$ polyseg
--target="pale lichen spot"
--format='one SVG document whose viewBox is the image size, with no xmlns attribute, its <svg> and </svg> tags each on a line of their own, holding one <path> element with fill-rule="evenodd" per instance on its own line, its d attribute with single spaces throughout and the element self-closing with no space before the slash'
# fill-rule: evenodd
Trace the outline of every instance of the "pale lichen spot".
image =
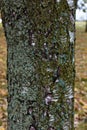
<svg viewBox="0 0 87 130">
<path fill-rule="evenodd" d="M 48 94 L 45 99 L 46 106 L 47 105 L 49 105 L 52 101 L 52 94 Z"/>
<path fill-rule="evenodd" d="M 73 9 L 74 7 L 74 1 L 72 0 L 67 0 L 68 6 L 69 4 L 70 9 Z"/>
<path fill-rule="evenodd" d="M 49 113 L 50 121 L 50 122 L 54 122 L 54 115 L 50 114 Z"/>
<path fill-rule="evenodd" d="M 74 42 L 75 35 L 74 32 L 69 31 L 70 41 L 71 43 L 75 43 Z"/>
<path fill-rule="evenodd" d="M 30 126 L 29 130 L 36 130 L 36 128 L 34 126 Z"/>
<path fill-rule="evenodd" d="M 59 0 L 55 0 L 59 3 L 61 1 Z"/>
<path fill-rule="evenodd" d="M 33 41 L 31 45 L 34 46 L 35 46 L 35 43 Z"/>
<path fill-rule="evenodd" d="M 28 93 L 28 88 L 27 87 L 23 87 L 22 90 L 21 94 L 25 94 Z"/>
<path fill-rule="evenodd" d="M 32 114 L 33 110 L 33 108 L 31 107 L 29 107 L 28 112 L 30 114 Z"/>
</svg>

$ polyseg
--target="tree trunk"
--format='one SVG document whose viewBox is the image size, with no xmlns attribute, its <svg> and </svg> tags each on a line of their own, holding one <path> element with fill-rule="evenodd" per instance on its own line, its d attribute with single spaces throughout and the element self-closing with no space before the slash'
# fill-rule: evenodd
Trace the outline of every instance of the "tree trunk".
<svg viewBox="0 0 87 130">
<path fill-rule="evenodd" d="M 77 6 L 78 0 L 74 0 L 75 4 L 75 8 L 77 9 Z"/>
<path fill-rule="evenodd" d="M 86 33 L 87 31 L 87 21 L 86 19 L 85 31 Z"/>
<path fill-rule="evenodd" d="M 3 22 L 7 43 L 7 73 L 8 95 L 8 130 L 74 130 L 73 122 L 74 122 L 73 118 L 74 114 L 73 111 L 73 107 L 74 97 L 73 99 L 74 91 L 74 79 L 75 75 L 74 66 L 74 37 L 75 33 L 74 22 L 74 17 L 75 11 L 74 0 L 60 0 L 54 1 L 56 0 L 37 1 L 21 0 L 22 1 L 16 0 L 3 0 L 2 5 L 2 10 L 1 8 Z"/>
</svg>

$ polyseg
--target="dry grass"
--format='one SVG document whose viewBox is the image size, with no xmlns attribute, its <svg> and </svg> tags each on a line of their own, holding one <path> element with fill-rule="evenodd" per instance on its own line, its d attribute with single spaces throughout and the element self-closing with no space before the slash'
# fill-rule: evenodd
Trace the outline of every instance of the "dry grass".
<svg viewBox="0 0 87 130">
<path fill-rule="evenodd" d="M 83 31 L 85 30 L 85 22 L 77 22 L 76 25 L 76 53 L 75 51 L 76 55 L 75 53 L 76 63 L 76 75 L 75 90 L 75 120 L 76 122 L 80 121 L 84 119 L 85 121 L 87 118 L 87 32 Z"/>
</svg>

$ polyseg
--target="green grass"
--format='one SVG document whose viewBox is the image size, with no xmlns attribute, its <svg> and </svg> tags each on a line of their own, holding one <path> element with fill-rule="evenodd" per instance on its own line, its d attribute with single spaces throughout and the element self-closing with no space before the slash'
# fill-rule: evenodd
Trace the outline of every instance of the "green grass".
<svg viewBox="0 0 87 130">
<path fill-rule="evenodd" d="M 79 32 L 80 33 L 85 31 L 85 28 L 86 22 L 76 22 L 76 26 L 77 32 Z"/>
</svg>

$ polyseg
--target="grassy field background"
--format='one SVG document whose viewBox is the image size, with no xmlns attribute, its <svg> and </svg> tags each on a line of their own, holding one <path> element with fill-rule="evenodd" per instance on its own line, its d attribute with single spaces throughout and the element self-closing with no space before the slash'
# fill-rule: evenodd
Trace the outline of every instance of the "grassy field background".
<svg viewBox="0 0 87 130">
<path fill-rule="evenodd" d="M 87 124 L 87 32 L 85 32 L 85 24 L 87 23 L 83 22 L 76 22 L 76 43 L 75 52 L 76 68 L 76 75 L 75 90 L 75 123 L 77 123 L 77 124 L 81 121 L 85 122 Z M 82 127 L 81 130 L 87 130 L 87 125 L 84 126 L 82 124 L 83 129 Z M 81 124 L 79 128 L 78 130 L 80 130 Z"/>
<path fill-rule="evenodd" d="M 87 124 L 87 33 L 85 31 L 85 22 L 76 22 L 76 43 L 75 52 L 76 68 L 76 72 L 75 89 L 75 126 L 78 126 L 78 123 L 82 121 L 83 123 L 84 124 L 86 123 Z M 6 52 L 7 54 L 6 49 L 7 51 L 6 45 L 6 41 L 4 35 L 3 29 L 1 23 L 0 26 L 0 130 L 6 130 L 7 114 L 6 109 L 7 111 L 7 103 L 6 99 L 7 95 L 6 80 Z M 75 129 L 77 130 L 87 130 L 87 125 L 82 125 L 80 125 L 80 126 Z"/>
</svg>

